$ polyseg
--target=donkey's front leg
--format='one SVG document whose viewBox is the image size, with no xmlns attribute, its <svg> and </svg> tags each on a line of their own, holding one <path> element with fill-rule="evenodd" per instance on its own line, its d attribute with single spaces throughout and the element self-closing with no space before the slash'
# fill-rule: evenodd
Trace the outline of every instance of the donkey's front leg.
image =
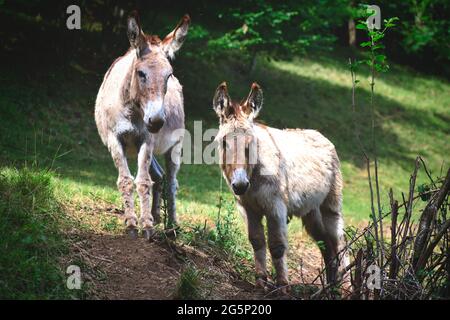
<svg viewBox="0 0 450 320">
<path fill-rule="evenodd" d="M 288 292 L 288 276 L 286 256 L 288 247 L 287 238 L 287 224 L 286 207 L 283 202 L 280 200 L 275 203 L 274 211 L 267 215 L 269 248 L 272 258 L 272 262 L 276 272 L 276 282 L 277 286 L 281 287 L 280 291 L 284 294 Z"/>
<path fill-rule="evenodd" d="M 126 157 L 124 151 L 122 144 L 114 137 L 109 140 L 109 149 L 113 159 L 115 165 L 117 169 L 119 174 L 117 182 L 118 189 L 121 194 L 124 207 L 125 224 L 128 232 L 133 238 L 137 236 L 137 217 L 135 213 L 134 202 L 133 194 L 134 188 L 133 178 L 129 170 Z"/>
<path fill-rule="evenodd" d="M 152 154 L 152 148 L 150 142 L 146 140 L 141 146 L 138 155 L 138 171 L 136 181 L 135 181 L 140 202 L 141 213 L 140 220 L 140 225 L 141 225 L 143 234 L 146 239 L 150 239 L 154 234 L 153 222 L 153 218 L 150 211 L 150 195 L 153 183 L 151 177 L 149 173 L 150 165 Z"/>
<path fill-rule="evenodd" d="M 267 279 L 266 256 L 266 244 L 263 224 L 262 223 L 262 215 L 258 215 L 247 213 L 247 220 L 248 232 L 249 240 L 252 246 L 254 253 L 254 257 L 256 273 L 256 287 L 261 288 L 265 290 L 267 289 Z"/>
<path fill-rule="evenodd" d="M 177 174 L 180 167 L 181 155 L 181 149 L 182 145 L 180 141 L 172 147 L 165 155 L 166 164 L 167 170 L 167 182 L 168 200 L 167 198 L 168 224 L 169 226 L 173 226 L 177 224 L 176 205 L 176 195 L 178 187 Z"/>
</svg>

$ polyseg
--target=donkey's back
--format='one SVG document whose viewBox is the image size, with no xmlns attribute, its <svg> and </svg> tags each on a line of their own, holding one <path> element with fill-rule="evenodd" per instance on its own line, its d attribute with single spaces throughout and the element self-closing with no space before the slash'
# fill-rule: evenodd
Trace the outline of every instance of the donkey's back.
<svg viewBox="0 0 450 320">
<path fill-rule="evenodd" d="M 268 174 L 276 179 L 277 184 L 271 184 L 274 188 L 278 188 L 285 202 L 289 215 L 304 216 L 314 209 L 318 209 L 323 205 L 331 205 L 336 212 L 341 212 L 342 192 L 342 178 L 340 170 L 340 163 L 334 146 L 329 140 L 316 130 L 290 129 L 282 130 L 258 125 L 255 130 L 258 137 L 259 159 L 261 165 Z"/>
</svg>

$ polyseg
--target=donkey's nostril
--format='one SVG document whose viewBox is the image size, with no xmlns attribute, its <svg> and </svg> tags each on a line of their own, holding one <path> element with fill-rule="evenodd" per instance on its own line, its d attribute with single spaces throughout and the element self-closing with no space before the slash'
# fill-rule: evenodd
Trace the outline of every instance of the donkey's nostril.
<svg viewBox="0 0 450 320">
<path fill-rule="evenodd" d="M 148 130 L 152 133 L 156 133 L 157 132 L 161 129 L 164 124 L 164 120 L 162 119 L 158 119 L 154 120 L 151 120 L 149 121 L 147 126 Z"/>
<path fill-rule="evenodd" d="M 244 194 L 247 190 L 250 184 L 248 183 L 250 182 L 240 182 L 238 183 L 232 183 L 232 187 L 233 191 L 236 195 L 240 195 Z"/>
</svg>

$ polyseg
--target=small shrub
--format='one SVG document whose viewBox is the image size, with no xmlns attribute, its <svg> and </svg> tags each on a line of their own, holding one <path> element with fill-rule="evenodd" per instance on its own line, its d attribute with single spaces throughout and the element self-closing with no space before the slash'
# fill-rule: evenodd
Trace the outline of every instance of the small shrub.
<svg viewBox="0 0 450 320">
<path fill-rule="evenodd" d="M 197 300 L 203 298 L 202 294 L 201 285 L 201 275 L 199 271 L 192 265 L 188 265 L 185 269 L 181 274 L 177 284 L 175 293 L 174 298 L 180 300 Z"/>
<path fill-rule="evenodd" d="M 215 228 L 209 228 L 206 223 L 194 225 L 185 230 L 181 233 L 182 241 L 190 245 L 205 247 L 210 249 L 224 258 L 231 263 L 236 271 L 244 278 L 252 279 L 252 268 L 249 267 L 253 260 L 252 253 L 248 247 L 249 243 L 246 237 L 246 234 L 241 231 L 239 227 L 235 211 L 235 204 L 231 201 L 222 200 L 217 207 L 219 208 L 215 224 Z"/>
</svg>

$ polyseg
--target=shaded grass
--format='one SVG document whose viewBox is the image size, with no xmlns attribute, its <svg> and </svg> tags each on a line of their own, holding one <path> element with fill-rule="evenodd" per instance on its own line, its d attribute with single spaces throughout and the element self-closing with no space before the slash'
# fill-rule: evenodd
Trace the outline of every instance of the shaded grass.
<svg viewBox="0 0 450 320">
<path fill-rule="evenodd" d="M 180 237 L 183 243 L 204 248 L 232 264 L 234 269 L 240 274 L 241 278 L 249 281 L 253 281 L 253 271 L 252 250 L 243 227 L 242 221 L 236 218 L 234 201 L 222 199 L 216 209 L 217 214 L 214 218 L 214 222 L 212 225 L 207 217 L 203 216 L 205 222 L 201 223 L 198 222 L 192 223 L 192 219 L 182 223 L 183 231 Z"/>
<path fill-rule="evenodd" d="M 65 217 L 54 195 L 54 182 L 51 174 L 45 171 L 24 168 L 20 170 L 1 168 L 0 173 L 0 299 L 35 299 L 68 298 L 74 295 L 65 288 L 65 276 L 59 265 L 58 259 L 68 252 L 61 229 L 64 224 Z"/>
</svg>

